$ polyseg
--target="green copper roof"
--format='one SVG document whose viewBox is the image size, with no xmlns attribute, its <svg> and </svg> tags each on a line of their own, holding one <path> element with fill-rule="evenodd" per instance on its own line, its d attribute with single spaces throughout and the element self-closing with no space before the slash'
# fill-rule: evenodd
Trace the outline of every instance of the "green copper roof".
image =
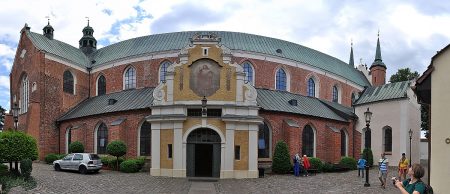
<svg viewBox="0 0 450 194">
<path fill-rule="evenodd" d="M 379 38 L 378 36 L 377 42 L 377 46 L 376 50 L 375 59 L 373 63 L 372 62 L 372 66 L 377 66 L 377 65 L 386 67 L 384 63 L 382 62 L 381 51 Z"/>
<path fill-rule="evenodd" d="M 353 43 L 352 43 L 350 55 L 349 64 L 351 67 L 354 67 L 354 63 L 353 48 Z"/>
<path fill-rule="evenodd" d="M 79 49 L 72 46 L 63 42 L 54 39 L 50 39 L 40 34 L 35 33 L 30 31 L 27 31 L 26 33 L 33 43 L 37 48 L 44 51 L 48 53 L 50 53 L 63 58 L 78 66 L 85 68 L 89 61 L 85 54 Z"/>
<path fill-rule="evenodd" d="M 404 82 L 399 82 L 391 83 L 376 87 L 370 87 L 366 89 L 360 97 L 355 103 L 355 105 L 360 105 L 374 102 L 404 98 L 408 97 L 407 96 L 407 90 L 410 86 L 410 82 L 408 81 L 402 81 Z"/>
<path fill-rule="evenodd" d="M 92 54 L 92 60 L 96 61 L 94 68 L 102 66 L 110 62 L 135 56 L 139 56 L 154 52 L 171 51 L 177 51 L 185 47 L 190 44 L 190 38 L 199 33 L 203 34 L 214 33 L 221 37 L 220 43 L 235 51 L 247 51 L 275 56 L 307 64 L 327 72 L 340 76 L 353 82 L 361 86 L 369 86 L 370 84 L 366 78 L 360 75 L 359 71 L 353 67 L 338 59 L 318 51 L 290 42 L 278 39 L 256 35 L 236 32 L 214 31 L 190 31 L 186 32 L 178 32 L 152 35 L 134 38 L 116 43 L 99 49 Z M 62 57 L 79 64 L 89 64 L 88 60 L 80 50 L 76 48 L 56 40 L 48 40 L 45 36 L 34 33 L 29 33 L 34 41 L 36 46 L 51 53 Z M 281 53 L 276 52 L 277 49 L 281 49 Z"/>
</svg>

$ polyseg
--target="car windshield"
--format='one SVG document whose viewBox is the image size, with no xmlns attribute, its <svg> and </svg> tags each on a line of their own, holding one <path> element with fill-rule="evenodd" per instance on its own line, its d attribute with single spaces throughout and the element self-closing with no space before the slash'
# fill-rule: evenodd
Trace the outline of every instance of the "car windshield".
<svg viewBox="0 0 450 194">
<path fill-rule="evenodd" d="M 96 154 L 90 154 L 89 156 L 91 160 L 98 160 L 101 158 Z"/>
</svg>

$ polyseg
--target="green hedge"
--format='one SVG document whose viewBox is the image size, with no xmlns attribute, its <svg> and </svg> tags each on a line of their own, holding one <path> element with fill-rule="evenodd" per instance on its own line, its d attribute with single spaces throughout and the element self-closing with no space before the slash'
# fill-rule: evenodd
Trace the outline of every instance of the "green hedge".
<svg viewBox="0 0 450 194">
<path fill-rule="evenodd" d="M 356 159 L 355 159 L 351 157 L 342 157 L 339 163 L 340 165 L 344 167 L 352 170 L 356 170 L 357 168 L 357 163 Z"/>
<path fill-rule="evenodd" d="M 32 163 L 31 159 L 25 159 L 20 161 L 20 167 L 22 176 L 27 180 L 31 177 L 32 167 Z"/>
<path fill-rule="evenodd" d="M 363 158 L 366 159 L 367 163 L 367 165 L 371 166 L 369 167 L 373 166 L 373 154 L 371 149 L 369 148 L 365 148 L 363 151 Z M 366 153 L 366 151 L 368 155 L 368 159 Z"/>
<path fill-rule="evenodd" d="M 319 158 L 311 157 L 309 159 L 311 166 L 311 168 L 319 170 L 318 171 L 318 172 L 322 172 L 323 168 L 323 163 Z"/>
<path fill-rule="evenodd" d="M 58 160 L 58 155 L 53 153 L 49 154 L 45 156 L 45 161 L 47 164 L 51 164 L 56 160 Z"/>
<path fill-rule="evenodd" d="M 120 157 L 118 158 L 118 162 L 117 164 L 117 159 L 112 157 L 111 156 L 111 160 L 108 161 L 108 167 L 112 169 L 113 170 L 118 170 L 117 165 L 118 163 L 120 168 L 120 164 L 126 160 L 122 157 Z"/>
<path fill-rule="evenodd" d="M 6 174 L 7 172 L 8 174 L 8 166 L 4 164 L 0 163 L 0 176 L 2 176 Z"/>
<path fill-rule="evenodd" d="M 276 145 L 274 154 L 273 159 L 272 167 L 272 171 L 276 173 L 283 174 L 290 172 L 291 168 L 292 170 L 292 165 L 290 161 L 290 158 L 287 144 L 283 141 L 279 141 Z"/>
<path fill-rule="evenodd" d="M 121 172 L 130 173 L 134 173 L 139 171 L 140 169 L 139 170 L 138 160 L 133 159 L 131 160 L 127 160 L 121 163 L 120 166 L 120 170 Z"/>
<path fill-rule="evenodd" d="M 84 146 L 81 142 L 77 141 L 70 143 L 69 148 L 69 153 L 84 153 Z"/>
<path fill-rule="evenodd" d="M 333 172 L 334 170 L 334 165 L 330 163 L 326 162 L 324 163 L 323 164 L 322 171 L 325 172 Z"/>
</svg>

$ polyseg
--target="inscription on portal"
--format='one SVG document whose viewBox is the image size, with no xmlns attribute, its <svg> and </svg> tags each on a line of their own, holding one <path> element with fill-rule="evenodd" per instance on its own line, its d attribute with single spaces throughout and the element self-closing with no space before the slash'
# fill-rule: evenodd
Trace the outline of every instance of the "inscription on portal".
<svg viewBox="0 0 450 194">
<path fill-rule="evenodd" d="M 210 59 L 201 59 L 196 61 L 191 65 L 190 82 L 189 84 L 192 91 L 199 96 L 204 96 L 208 97 L 215 93 L 220 87 L 220 67 L 218 63 Z"/>
</svg>

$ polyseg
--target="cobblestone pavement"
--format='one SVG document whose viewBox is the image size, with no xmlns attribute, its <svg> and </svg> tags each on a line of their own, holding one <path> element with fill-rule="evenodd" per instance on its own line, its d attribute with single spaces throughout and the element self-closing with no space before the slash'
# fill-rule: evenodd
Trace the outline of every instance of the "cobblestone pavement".
<svg viewBox="0 0 450 194">
<path fill-rule="evenodd" d="M 191 182 L 184 178 L 174 178 L 154 177 L 150 176 L 148 172 L 144 173 L 134 173 L 130 174 L 107 170 L 103 170 L 96 174 L 83 175 L 75 172 L 58 172 L 54 171 L 51 165 L 38 163 L 34 163 L 32 176 L 37 180 L 38 186 L 34 189 L 27 192 L 20 188 L 13 188 L 10 193 L 188 193 L 195 182 Z M 398 190 L 389 181 L 386 189 L 382 189 L 376 175 L 377 170 L 371 170 L 370 177 L 371 187 L 364 187 L 364 179 L 357 177 L 357 171 L 353 171 L 341 173 L 321 173 L 307 177 L 295 177 L 292 175 L 267 175 L 263 178 L 253 179 L 227 179 L 216 182 L 212 182 L 210 188 L 215 188 L 216 193 L 312 193 L 316 194 L 321 193 L 398 193 Z M 393 168 L 388 175 L 389 178 L 394 171 Z"/>
</svg>

